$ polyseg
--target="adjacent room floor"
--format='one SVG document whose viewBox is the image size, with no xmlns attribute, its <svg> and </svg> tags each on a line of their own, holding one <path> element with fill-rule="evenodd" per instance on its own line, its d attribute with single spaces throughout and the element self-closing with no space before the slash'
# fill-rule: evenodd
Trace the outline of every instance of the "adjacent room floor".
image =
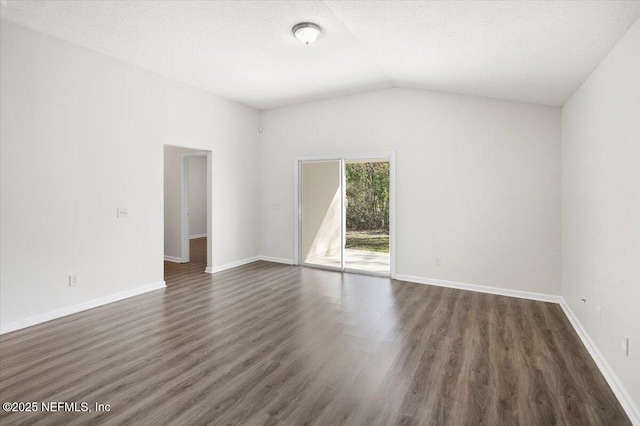
<svg viewBox="0 0 640 426">
<path fill-rule="evenodd" d="M 70 425 L 81 424 L 199 425 L 204 424 L 278 424 L 289 425 L 382 424 L 506 424 L 548 425 L 553 424 L 631 424 L 558 305 L 403 282 L 382 278 L 259 262 L 212 275 L 204 274 L 205 240 L 193 240 L 191 264 L 165 264 L 168 288 L 1 336 L 0 397 L 2 401 L 81 401 L 111 405 L 110 412 L 64 413 L 0 413 L 2 425 L 33 423 Z"/>
</svg>

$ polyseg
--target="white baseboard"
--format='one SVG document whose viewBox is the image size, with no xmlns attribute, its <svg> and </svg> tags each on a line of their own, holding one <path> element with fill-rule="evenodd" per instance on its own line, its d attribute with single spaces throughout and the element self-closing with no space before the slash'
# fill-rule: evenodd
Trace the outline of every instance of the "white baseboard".
<svg viewBox="0 0 640 426">
<path fill-rule="evenodd" d="M 294 259 L 281 258 L 266 256 L 261 255 L 257 257 L 259 258 L 259 260 L 270 262 L 279 263 L 290 265 L 294 265 L 295 263 Z"/>
<path fill-rule="evenodd" d="M 78 304 L 34 316 L 24 319 L 4 324 L 0 324 L 0 334 L 3 334 L 18 330 L 59 318 L 90 309 L 132 297 L 155 290 L 161 289 L 166 287 L 165 281 L 159 281 L 148 285 L 128 290 Z"/>
<path fill-rule="evenodd" d="M 561 298 L 559 303 L 565 314 L 601 372 L 625 411 L 629 417 L 633 425 L 640 426 L 640 410 L 631 397 L 626 389 L 593 341 L 564 298 Z"/>
<path fill-rule="evenodd" d="M 560 296 L 541 293 L 531 292 L 472 284 L 429 278 L 420 277 L 401 274 L 397 274 L 395 279 L 397 280 L 443 287 L 459 289 L 491 294 L 513 297 L 539 301 L 555 303 L 560 303 L 562 298 Z"/>
<path fill-rule="evenodd" d="M 189 239 L 195 239 L 200 238 L 207 237 L 207 233 L 204 233 L 200 234 L 195 234 L 190 236 Z"/>
<path fill-rule="evenodd" d="M 248 264 L 260 260 L 258 255 L 254 257 L 248 258 L 233 262 L 222 265 L 212 267 L 208 267 L 205 269 L 205 273 L 215 273 L 223 271 Z"/>
<path fill-rule="evenodd" d="M 177 263 L 183 263 L 182 259 L 177 257 L 164 255 L 164 260 L 167 261 Z"/>
</svg>

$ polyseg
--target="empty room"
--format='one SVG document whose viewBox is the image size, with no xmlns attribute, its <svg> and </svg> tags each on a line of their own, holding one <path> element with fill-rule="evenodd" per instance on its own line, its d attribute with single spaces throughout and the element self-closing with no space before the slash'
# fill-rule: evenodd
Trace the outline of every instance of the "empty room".
<svg viewBox="0 0 640 426">
<path fill-rule="evenodd" d="M 569 1 L 220 1 L 0 0 L 0 425 L 640 425 L 640 0 Z"/>
</svg>

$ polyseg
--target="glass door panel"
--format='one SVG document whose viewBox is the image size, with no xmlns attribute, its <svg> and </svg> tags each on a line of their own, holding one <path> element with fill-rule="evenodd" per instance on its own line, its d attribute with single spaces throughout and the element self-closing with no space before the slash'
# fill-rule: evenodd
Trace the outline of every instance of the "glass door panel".
<svg viewBox="0 0 640 426">
<path fill-rule="evenodd" d="M 300 179 L 300 259 L 302 263 L 335 269 L 343 269 L 343 213 L 342 160 L 331 160 L 327 161 L 301 161 L 299 165 Z"/>
<path fill-rule="evenodd" d="M 370 273 L 386 275 L 390 274 L 389 234 L 390 226 L 390 162 L 386 160 L 358 160 L 345 162 L 345 201 L 346 227 L 344 257 L 343 265 L 346 270 L 363 271 Z"/>
</svg>

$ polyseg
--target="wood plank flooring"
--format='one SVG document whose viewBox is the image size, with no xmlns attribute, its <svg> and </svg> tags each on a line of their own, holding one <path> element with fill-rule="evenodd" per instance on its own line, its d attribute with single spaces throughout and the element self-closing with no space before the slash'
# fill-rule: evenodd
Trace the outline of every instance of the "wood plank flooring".
<svg viewBox="0 0 640 426">
<path fill-rule="evenodd" d="M 407 425 L 414 424 L 437 425 L 626 425 L 631 424 L 558 305 L 377 278 L 261 262 L 211 275 L 203 273 L 205 240 L 192 240 L 192 263 L 185 265 L 166 263 L 167 288 L 9 334 L 0 337 L 0 401 L 60 401 L 110 404 L 110 412 L 0 413 L 1 425 L 43 424 L 76 425 L 89 424 L 128 425 L 340 425 Z"/>
</svg>

